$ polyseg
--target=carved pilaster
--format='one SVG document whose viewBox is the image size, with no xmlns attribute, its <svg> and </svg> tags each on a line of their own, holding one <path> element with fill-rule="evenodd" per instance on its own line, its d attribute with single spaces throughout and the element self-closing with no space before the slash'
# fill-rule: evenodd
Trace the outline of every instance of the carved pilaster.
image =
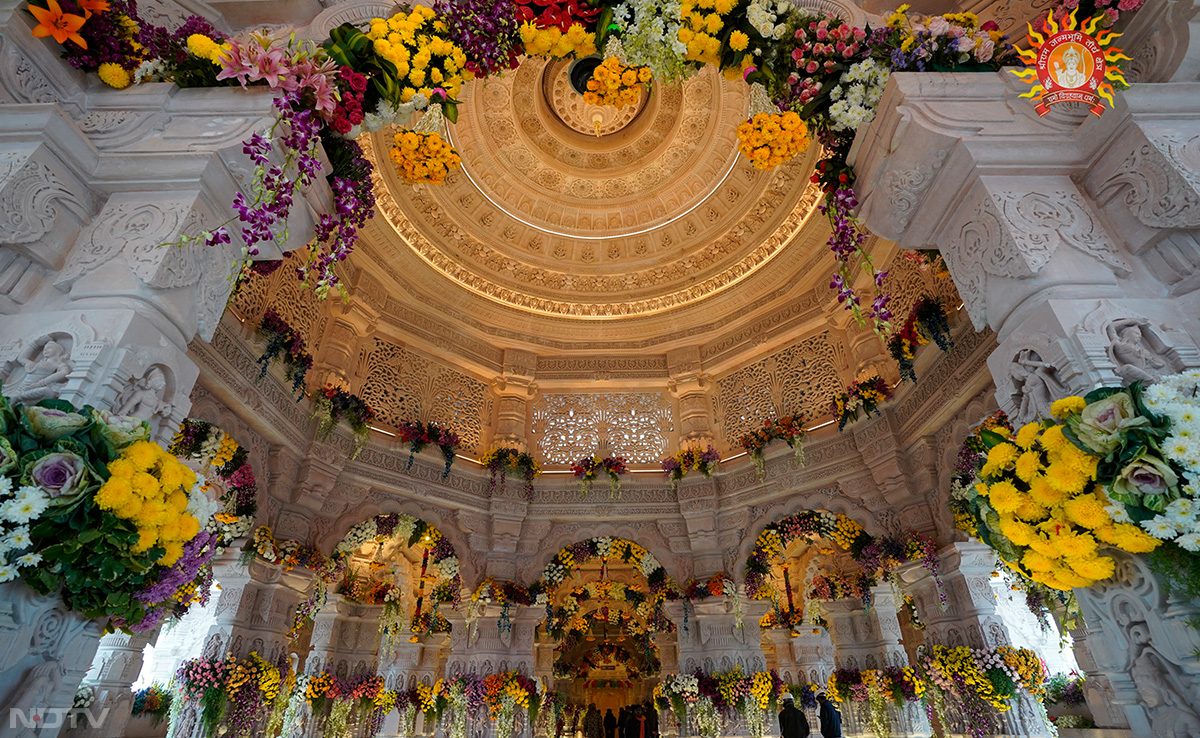
<svg viewBox="0 0 1200 738">
<path fill-rule="evenodd" d="M 528 449 L 529 407 L 537 389 L 534 379 L 536 367 L 536 356 L 529 352 L 509 349 L 504 351 L 504 362 L 502 374 L 493 381 L 490 388 L 495 398 L 496 414 L 496 429 L 492 439 L 492 446 L 504 446 L 524 451 Z"/>
<path fill-rule="evenodd" d="M 88 721 L 77 721 L 65 731 L 65 735 L 75 738 L 120 738 L 125 735 L 125 730 L 131 716 L 132 702 L 132 685 L 137 680 L 143 664 L 143 654 L 147 644 L 153 644 L 157 639 L 160 630 L 156 628 L 150 632 L 130 634 L 117 632 L 106 635 L 101 639 L 89 675 L 88 682 L 94 690 L 95 702 L 92 708 L 93 713 L 108 709 L 107 717 L 94 726 Z"/>
<path fill-rule="evenodd" d="M 681 446 L 703 448 L 713 442 L 714 437 L 710 395 L 713 387 L 712 379 L 702 369 L 699 349 L 694 347 L 668 352 L 667 358 L 670 375 L 669 389 L 678 402 L 679 431 Z"/>
</svg>

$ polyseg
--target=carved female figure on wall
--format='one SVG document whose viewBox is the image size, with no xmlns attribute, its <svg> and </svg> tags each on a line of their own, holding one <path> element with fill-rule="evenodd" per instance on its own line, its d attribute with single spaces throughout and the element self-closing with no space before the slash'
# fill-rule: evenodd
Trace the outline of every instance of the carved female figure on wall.
<svg viewBox="0 0 1200 738">
<path fill-rule="evenodd" d="M 1104 329 L 1109 340 L 1108 354 L 1115 366 L 1115 371 L 1127 385 L 1138 380 L 1150 383 L 1159 381 L 1164 374 L 1169 374 L 1182 369 L 1182 365 L 1170 355 L 1170 349 L 1151 328 L 1147 320 L 1138 318 L 1121 318 L 1108 323 Z"/>
<path fill-rule="evenodd" d="M 32 354 L 20 360 L 26 371 L 20 381 L 5 391 L 13 402 L 32 403 L 57 397 L 65 385 L 72 368 L 68 348 L 54 338 L 50 338 L 42 346 L 36 360 Z"/>
<path fill-rule="evenodd" d="M 172 408 L 170 404 L 163 402 L 163 395 L 167 386 L 166 376 L 160 368 L 151 366 L 142 377 L 133 380 L 118 394 L 115 410 L 116 414 L 134 416 L 148 420 L 155 416 L 164 416 L 169 414 Z"/>
<path fill-rule="evenodd" d="M 1040 355 L 1032 349 L 1026 348 L 1018 352 L 1009 368 L 1009 375 L 1012 381 L 1014 390 L 1013 400 L 1017 407 L 1017 420 L 1023 423 L 1040 416 L 1048 417 L 1054 400 L 1067 394 L 1067 388 L 1058 380 L 1055 367 L 1050 363 L 1043 361 Z"/>
</svg>

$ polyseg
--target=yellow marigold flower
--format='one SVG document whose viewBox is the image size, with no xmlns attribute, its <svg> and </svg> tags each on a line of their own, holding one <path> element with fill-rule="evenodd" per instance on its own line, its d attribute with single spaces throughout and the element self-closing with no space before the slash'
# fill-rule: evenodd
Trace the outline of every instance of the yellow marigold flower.
<svg viewBox="0 0 1200 738">
<path fill-rule="evenodd" d="M 1063 420 L 1069 415 L 1080 413 L 1086 407 L 1086 403 L 1083 397 L 1077 396 L 1070 396 L 1053 402 L 1051 408 L 1051 413 L 1056 419 Z"/>
<path fill-rule="evenodd" d="M 729 39 L 730 48 L 736 51 L 742 51 L 748 46 L 749 38 L 747 34 L 739 30 L 734 30 Z"/>
<path fill-rule="evenodd" d="M 990 449 L 987 454 L 987 465 L 1000 469 L 1005 469 L 1012 465 L 1018 457 L 1019 451 L 1013 444 L 1006 442 L 1002 442 Z"/>
<path fill-rule="evenodd" d="M 155 545 L 158 539 L 157 531 L 150 529 L 139 529 L 139 539 L 131 548 L 131 552 L 135 554 L 143 553 Z"/>
<path fill-rule="evenodd" d="M 1001 480 L 991 485 L 989 489 L 989 499 L 993 508 L 1000 514 L 1012 513 L 1020 507 L 1026 495 L 1018 490 L 1012 483 L 1005 480 Z"/>
<path fill-rule="evenodd" d="M 134 492 L 143 497 L 152 497 L 157 495 L 161 492 L 161 487 L 157 478 L 153 475 L 146 472 L 136 472 L 130 481 Z"/>
<path fill-rule="evenodd" d="M 1050 575 L 1056 578 L 1062 585 L 1061 589 L 1090 586 L 1093 581 L 1064 566 L 1060 566 L 1051 570 Z"/>
<path fill-rule="evenodd" d="M 1065 445 L 1070 443 L 1063 434 L 1061 426 L 1053 425 L 1043 431 L 1040 442 L 1043 447 L 1048 451 L 1058 451 Z"/>
<path fill-rule="evenodd" d="M 129 72 L 118 64 L 113 62 L 104 62 L 99 65 L 97 72 L 102 82 L 115 89 L 123 89 L 129 86 L 132 82 L 132 77 Z"/>
<path fill-rule="evenodd" d="M 204 34 L 190 34 L 186 40 L 186 44 L 189 51 L 192 55 L 203 59 L 212 60 L 220 53 L 220 45 Z"/>
<path fill-rule="evenodd" d="M 116 516 L 123 519 L 130 520 L 134 519 L 140 512 L 144 504 L 142 500 L 135 496 L 131 495 L 125 503 L 113 511 Z"/>
</svg>

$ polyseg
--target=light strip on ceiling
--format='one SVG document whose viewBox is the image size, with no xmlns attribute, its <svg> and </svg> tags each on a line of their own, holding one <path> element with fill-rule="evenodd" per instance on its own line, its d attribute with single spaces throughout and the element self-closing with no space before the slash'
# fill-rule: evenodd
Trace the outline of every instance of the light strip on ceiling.
<svg viewBox="0 0 1200 738">
<path fill-rule="evenodd" d="M 514 214 L 494 200 L 470 174 L 465 159 L 461 164 L 461 171 L 480 194 L 499 210 L 509 217 L 531 228 L 550 235 L 584 241 L 603 241 L 630 237 L 652 232 L 670 225 L 688 215 L 710 199 L 729 177 L 737 163 L 739 157 L 733 156 L 725 172 L 711 189 L 691 207 L 662 223 L 635 231 L 601 236 L 591 236 L 579 235 L 552 230 L 530 222 Z M 448 132 L 447 137 L 454 146 L 452 134 Z"/>
</svg>

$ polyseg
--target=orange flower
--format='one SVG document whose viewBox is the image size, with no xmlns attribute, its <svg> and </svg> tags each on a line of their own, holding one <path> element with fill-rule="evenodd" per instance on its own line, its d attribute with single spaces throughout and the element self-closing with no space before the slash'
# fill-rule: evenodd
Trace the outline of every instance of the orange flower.
<svg viewBox="0 0 1200 738">
<path fill-rule="evenodd" d="M 63 13 L 57 0 L 46 0 L 48 8 L 44 9 L 30 4 L 28 8 L 38 22 L 38 26 L 33 29 L 32 35 L 39 38 L 51 36 L 59 45 L 71 40 L 83 49 L 87 49 L 87 42 L 77 33 L 85 21 L 85 17 L 72 14 Z"/>
<path fill-rule="evenodd" d="M 76 0 L 76 4 L 85 12 L 85 18 L 90 16 L 94 13 L 102 13 L 110 10 L 110 3 L 106 0 Z"/>
</svg>

